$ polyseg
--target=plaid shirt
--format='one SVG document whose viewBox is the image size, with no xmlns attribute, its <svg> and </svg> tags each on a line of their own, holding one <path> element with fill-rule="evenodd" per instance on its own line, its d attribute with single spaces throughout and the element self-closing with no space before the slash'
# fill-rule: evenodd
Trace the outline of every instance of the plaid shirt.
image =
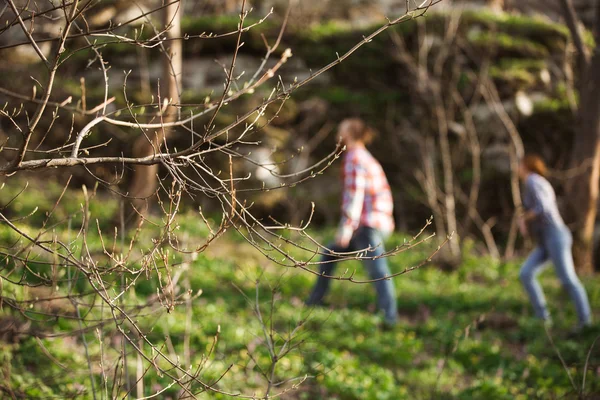
<svg viewBox="0 0 600 400">
<path fill-rule="evenodd" d="M 384 172 L 378 161 L 364 148 L 352 148 L 345 153 L 343 164 L 343 180 L 344 184 L 342 208 L 342 217 L 338 233 L 338 238 L 350 240 L 355 230 L 361 225 L 377 229 L 386 235 L 394 230 L 393 209 L 393 202 L 390 188 Z"/>
</svg>

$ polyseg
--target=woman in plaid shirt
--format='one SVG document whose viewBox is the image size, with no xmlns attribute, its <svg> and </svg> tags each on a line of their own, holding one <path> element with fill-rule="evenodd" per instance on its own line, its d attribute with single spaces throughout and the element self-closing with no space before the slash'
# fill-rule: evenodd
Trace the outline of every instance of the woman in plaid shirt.
<svg viewBox="0 0 600 400">
<path fill-rule="evenodd" d="M 377 291 L 379 308 L 385 313 L 385 325 L 392 326 L 397 322 L 397 312 L 394 285 L 392 279 L 381 279 L 390 274 L 385 256 L 379 258 L 384 252 L 383 242 L 394 229 L 393 210 L 393 202 L 389 185 L 381 166 L 365 147 L 373 138 L 373 132 L 360 118 L 345 119 L 339 126 L 338 133 L 340 139 L 347 148 L 343 161 L 343 190 L 342 215 L 335 242 L 327 247 L 330 251 L 322 256 L 321 274 L 307 302 L 310 305 L 322 304 L 322 299 L 326 295 L 339 253 L 362 250 L 371 247 L 371 251 L 367 252 L 366 257 L 373 258 L 363 261 L 372 279 L 380 279 L 374 283 Z"/>
</svg>

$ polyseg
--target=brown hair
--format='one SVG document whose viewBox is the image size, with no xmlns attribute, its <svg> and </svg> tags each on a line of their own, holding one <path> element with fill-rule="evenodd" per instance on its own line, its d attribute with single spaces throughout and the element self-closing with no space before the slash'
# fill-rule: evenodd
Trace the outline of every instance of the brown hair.
<svg viewBox="0 0 600 400">
<path fill-rule="evenodd" d="M 535 154 L 526 154 L 522 160 L 522 164 L 530 171 L 538 174 L 542 176 L 547 176 L 547 167 L 544 161 L 539 155 Z"/>
<path fill-rule="evenodd" d="M 367 125 L 362 119 L 358 118 L 347 118 L 340 123 L 340 126 L 344 125 L 349 132 L 351 136 L 354 140 L 360 141 L 367 145 L 371 143 L 376 136 L 376 131 Z"/>
</svg>

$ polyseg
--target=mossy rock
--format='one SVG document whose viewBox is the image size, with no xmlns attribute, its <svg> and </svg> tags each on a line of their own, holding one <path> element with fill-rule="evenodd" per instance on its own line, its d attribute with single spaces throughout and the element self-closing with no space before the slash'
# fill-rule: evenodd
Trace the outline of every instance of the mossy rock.
<svg viewBox="0 0 600 400">
<path fill-rule="evenodd" d="M 570 34 L 568 29 L 565 25 L 553 22 L 541 17 L 532 17 L 524 15 L 514 14 L 498 14 L 486 11 L 468 11 L 462 14 L 463 23 L 471 27 L 479 25 L 489 30 L 495 30 L 508 35 L 531 40 L 542 45 L 551 51 L 557 51 L 564 50 Z"/>
<path fill-rule="evenodd" d="M 351 34 L 354 30 L 350 24 L 340 21 L 327 21 L 320 24 L 313 24 L 304 30 L 298 31 L 298 34 L 305 39 L 316 42 L 335 37 L 335 38 L 346 35 Z"/>
<path fill-rule="evenodd" d="M 310 68 L 321 67 L 336 60 L 354 46 L 381 26 L 381 24 L 376 24 L 362 29 L 351 29 L 348 25 L 335 22 L 330 22 L 312 27 L 305 31 L 296 32 L 296 36 L 290 39 L 292 49 L 297 55 L 305 60 Z M 334 68 L 334 73 L 346 69 L 356 72 L 357 68 L 368 68 L 373 73 L 379 73 L 392 64 L 392 60 L 385 57 L 391 47 L 391 41 L 387 33 L 382 33 L 374 38 L 371 42 L 363 46 L 342 63 Z M 408 21 L 390 28 L 403 36 L 409 36 L 416 29 L 413 21 Z"/>
<path fill-rule="evenodd" d="M 508 85 L 514 89 L 528 89 L 534 86 L 539 82 L 540 72 L 546 68 L 546 64 L 544 60 L 530 59 L 520 59 L 506 58 L 501 60 L 498 64 L 491 67 L 489 72 L 491 77 L 500 84 L 504 85 Z"/>
<path fill-rule="evenodd" d="M 316 96 L 325 100 L 332 105 L 334 109 L 340 110 L 343 113 L 347 114 L 351 113 L 360 114 L 364 116 L 370 115 L 377 116 L 381 116 L 381 112 L 390 101 L 399 104 L 407 104 L 409 100 L 409 93 L 391 89 L 389 90 L 356 90 L 343 86 L 331 86 L 297 93 L 296 97 L 298 101 L 308 96 Z"/>
<path fill-rule="evenodd" d="M 484 11 L 466 11 L 461 16 L 459 35 L 465 36 L 472 45 L 481 50 L 494 49 L 498 57 L 546 59 L 553 54 L 562 54 L 569 37 L 569 31 L 565 26 L 538 17 L 504 14 L 499 15 Z M 288 27 L 278 51 L 291 47 L 295 56 L 305 61 L 308 67 L 314 70 L 332 62 L 381 26 L 383 22 L 357 28 L 345 21 L 328 21 L 306 27 Z M 337 80 L 343 80 L 351 84 L 364 82 L 364 77 L 357 77 L 357 71 L 369 71 L 369 76 L 382 77 L 391 76 L 398 64 L 388 56 L 393 46 L 388 33 L 384 32 L 376 37 L 367 45 L 363 46 L 342 63 L 331 70 Z M 220 16 L 216 17 L 183 18 L 182 29 L 187 36 L 233 33 L 224 37 L 216 38 L 195 39 L 184 42 L 184 52 L 188 55 L 222 53 L 231 53 L 237 39 L 236 31 L 239 21 L 237 16 Z M 389 28 L 404 37 L 409 48 L 413 47 L 414 34 L 418 23 L 425 23 L 427 34 L 442 35 L 452 14 L 436 12 L 415 20 L 405 22 Z M 264 35 L 269 39 L 276 37 L 281 23 L 270 18 L 243 33 L 242 40 L 244 44 L 239 52 L 261 56 L 265 53 Z M 248 18 L 245 26 L 256 24 L 258 20 Z M 516 79 L 530 81 L 524 74 L 517 74 Z"/>
<path fill-rule="evenodd" d="M 503 70 L 500 68 L 495 67 L 490 69 L 490 77 L 499 83 L 509 85 L 513 88 L 526 89 L 530 88 L 534 86 L 537 80 L 535 75 L 525 70 Z"/>
<path fill-rule="evenodd" d="M 565 97 L 561 97 L 557 98 L 549 98 L 545 100 L 534 103 L 534 114 L 539 114 L 565 112 L 570 112 L 570 107 L 568 99 Z"/>
<path fill-rule="evenodd" d="M 530 72 L 539 72 L 546 68 L 547 64 L 544 60 L 534 59 L 525 59 L 505 58 L 501 58 L 498 63 L 498 67 L 502 69 L 519 70 L 526 70 Z"/>
<path fill-rule="evenodd" d="M 234 32 L 238 29 L 239 21 L 239 16 L 235 15 L 220 15 L 216 16 L 211 16 L 191 17 L 183 16 L 181 22 L 181 29 L 186 34 L 195 36 L 200 35 L 222 34 L 230 32 Z M 256 25 L 255 29 L 263 31 L 277 28 L 278 25 L 271 19 L 267 19 L 261 22 L 258 18 L 249 17 L 245 19 L 244 26 L 247 27 L 252 25 Z"/>
<path fill-rule="evenodd" d="M 239 22 L 239 16 L 212 16 L 192 18 L 186 17 L 182 17 L 181 27 L 184 37 L 194 37 L 194 39 L 184 41 L 184 56 L 188 56 L 208 53 L 223 52 L 231 52 L 235 47 L 237 40 L 237 33 Z M 244 53 L 257 54 L 263 54 L 267 51 L 262 36 L 263 35 L 268 38 L 277 36 L 280 26 L 276 23 L 268 19 L 261 22 L 261 21 L 255 18 L 247 18 L 244 23 L 244 27 L 254 26 L 243 32 L 241 41 L 243 45 L 240 51 Z M 199 35 L 207 37 L 198 39 Z M 280 51 L 286 50 L 282 45 Z M 221 37 L 218 35 L 226 35 Z"/>
<path fill-rule="evenodd" d="M 500 57 L 511 57 L 546 58 L 550 55 L 548 49 L 542 45 L 534 41 L 517 37 L 504 33 L 485 31 L 472 30 L 467 36 L 468 41 L 482 52 L 487 51 L 495 53 Z"/>
</svg>

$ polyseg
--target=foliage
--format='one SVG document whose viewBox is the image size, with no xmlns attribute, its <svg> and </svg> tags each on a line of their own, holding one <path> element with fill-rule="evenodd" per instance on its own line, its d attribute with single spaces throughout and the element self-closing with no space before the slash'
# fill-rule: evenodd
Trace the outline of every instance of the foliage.
<svg viewBox="0 0 600 400">
<path fill-rule="evenodd" d="M 484 32 L 473 31 L 469 36 L 470 42 L 481 50 L 490 49 L 494 52 L 498 52 L 503 55 L 508 56 L 540 57 L 541 58 L 548 56 L 548 52 L 545 47 L 535 42 L 530 40 L 509 35 L 504 33 Z"/>
<path fill-rule="evenodd" d="M 564 49 L 567 41 L 570 35 L 568 29 L 565 25 L 550 21 L 549 19 L 539 16 L 530 16 L 518 14 L 511 14 L 507 13 L 499 14 L 487 11 L 466 11 L 463 15 L 466 24 L 483 26 L 490 30 L 497 30 L 512 36 L 527 38 L 531 40 L 542 42 L 550 50 L 557 50 Z"/>
<path fill-rule="evenodd" d="M 301 261 L 288 268 L 273 265 L 237 235 L 227 234 L 205 252 L 179 252 L 214 238 L 211 228 L 220 224 L 198 212 L 177 207 L 175 185 L 162 200 L 163 215 L 148 218 L 145 231 L 125 234 L 111 220 L 123 204 L 105 192 L 66 191 L 51 182 L 21 192 L 23 179 L 10 176 L 0 191 L 1 211 L 6 223 L 0 226 L 4 273 L 0 282 L 0 353 L 1 393 L 20 398 L 126 397 L 143 374 L 138 396 L 180 397 L 185 371 L 198 371 L 198 378 L 212 388 L 194 387 L 208 397 L 223 398 L 228 395 L 283 392 L 282 398 L 335 398 L 344 399 L 557 397 L 576 393 L 538 325 L 531 319 L 516 277 L 517 265 L 501 265 L 473 255 L 467 248 L 461 269 L 450 275 L 429 266 L 397 279 L 402 322 L 394 332 L 379 331 L 380 319 L 372 312 L 375 297 L 371 287 L 336 281 L 330 299 L 333 309 L 308 309 L 301 306 L 314 280 Z M 407 101 L 398 84 L 382 90 L 375 84 L 397 79 L 398 61 L 389 61 L 390 38 L 382 34 L 331 73 L 337 83 L 319 94 L 332 105 L 343 106 L 351 102 L 374 119 L 392 103 Z M 507 16 L 499 18 L 482 14 L 466 36 L 477 48 L 494 48 L 503 56 L 549 58 L 567 41 L 563 31 L 551 24 Z M 276 56 L 289 44 L 310 66 L 330 63 L 376 28 L 356 28 L 333 21 L 286 35 Z M 80 69 L 96 49 L 126 64 L 134 44 L 106 37 L 80 51 L 72 48 L 63 56 L 73 62 L 56 81 L 63 91 L 78 99 L 82 86 L 68 76 L 79 78 Z M 196 40 L 183 51 L 187 55 L 234 52 L 237 25 L 237 18 L 185 20 L 184 34 L 200 35 L 214 31 L 225 35 L 223 40 Z M 574 322 L 571 309 L 553 302 L 558 319 L 557 344 L 577 382 L 595 331 L 577 341 L 566 339 L 562 329 Z M 538 66 L 520 60 L 501 70 L 492 66 L 491 75 L 504 79 L 529 83 Z M 242 52 L 264 55 L 263 33 L 272 38 L 276 25 L 266 23 L 244 34 Z M 234 204 L 223 209 L 223 221 L 242 216 L 234 208 L 253 208 L 235 195 L 233 165 L 230 160 L 230 180 L 218 178 Z M 390 261 L 395 272 L 417 264 L 434 250 L 426 245 L 416 252 L 402 252 Z M 597 352 L 592 353 L 586 393 L 598 391 Z M 222 224 L 223 230 L 233 228 L 244 234 L 260 234 L 253 222 L 245 225 Z M 241 122 L 235 110 L 209 121 L 222 125 Z M 447 14 L 430 17 L 426 28 L 434 32 L 447 22 Z M 93 148 L 108 136 L 96 130 L 84 142 Z M 102 98 L 103 91 L 90 79 L 87 100 Z M 544 275 L 552 299 L 560 297 L 555 279 Z M 417 26 L 411 22 L 389 30 L 408 36 Z M 276 251 L 274 242 L 249 241 L 264 251 Z M 72 114 L 71 129 L 61 129 L 65 136 L 86 118 Z M 600 297 L 592 280 L 587 282 L 593 303 Z M 356 270 L 358 279 L 365 276 L 357 261 L 344 266 Z M 279 239 L 307 240 L 288 230 Z M 358 92 L 354 87 L 366 81 L 374 90 Z M 125 106 L 126 89 L 113 106 Z M 133 114 L 144 115 L 150 106 L 139 106 Z M 42 122 L 39 128 L 51 129 L 55 120 Z M 389 245 L 401 244 L 405 238 L 396 235 Z M 131 313 L 117 311 L 116 303 Z M 181 281 L 171 287 L 173 275 Z M 287 157 L 272 157 L 277 164 Z M 290 255 L 300 251 L 298 247 L 289 249 Z M 120 33 L 129 28 L 114 26 Z M 219 198 L 228 204 L 229 196 Z"/>
<path fill-rule="evenodd" d="M 206 361 L 216 334 L 219 340 L 202 376 L 205 381 L 217 380 L 224 371 L 229 370 L 216 386 L 231 392 L 262 392 L 265 384 L 259 371 L 270 363 L 267 350 L 261 338 L 261 327 L 253 311 L 255 297 L 266 316 L 271 306 L 271 294 L 275 293 L 275 312 L 267 318 L 277 330 L 276 343 L 280 344 L 300 321 L 306 321 L 294 342 L 299 346 L 280 360 L 276 374 L 282 384 L 278 389 L 290 388 L 299 378 L 309 377 L 299 388 L 284 395 L 285 399 L 366 399 L 475 398 L 486 399 L 559 397 L 575 393 L 561 364 L 539 324 L 535 322 L 517 276 L 519 266 L 515 263 L 501 264 L 479 256 L 467 243 L 465 260 L 457 272 L 446 273 L 430 265 L 395 279 L 401 316 L 399 326 L 391 332 L 379 330 L 380 318 L 373 313 L 375 295 L 372 286 L 333 281 L 329 302 L 332 308 L 307 309 L 301 306 L 314 281 L 314 276 L 295 269 L 283 270 L 270 264 L 248 244 L 227 235 L 195 259 L 180 264 L 191 292 L 203 291 L 193 302 L 190 331 L 187 327 L 185 307 L 180 305 L 167 314 L 161 306 L 141 317 L 139 325 L 148 329 L 150 339 L 156 343 L 169 343 L 178 354 L 182 354 L 187 334 L 191 350 L 191 364 L 195 366 Z M 3 388 L 28 398 L 68 397 L 91 398 L 81 337 L 60 335 L 76 328 L 76 322 L 68 317 L 68 303 L 63 317 L 44 321 L 34 308 L 25 314 L 34 319 L 28 332 L 12 342 L 4 336 L 0 349 L 2 364 Z M 565 333 L 575 321 L 574 312 L 553 273 L 545 272 L 542 279 L 556 323 L 554 339 L 577 384 L 582 381 L 583 366 L 592 342 L 600 332 L 596 329 L 577 339 L 569 339 Z M 108 364 L 118 362 L 114 348 L 119 346 L 114 328 L 105 333 L 100 342 L 96 330 L 86 333 L 97 390 L 105 390 L 100 367 L 101 360 Z M 142 302 L 154 294 L 164 276 L 151 274 L 139 281 L 126 301 L 133 303 Z M 202 242 L 208 233 L 195 213 L 190 212 L 180 219 L 179 232 L 185 232 L 189 242 Z M 418 263 L 431 250 L 427 244 L 414 251 L 402 253 L 390 259 L 392 271 L 398 271 Z M 177 396 L 177 389 L 169 389 L 170 379 L 152 372 L 144 378 L 145 395 L 150 395 L 165 388 L 162 399 Z M 600 354 L 597 347 L 591 353 L 585 393 L 600 393 Z M 6 299 L 40 295 L 39 291 L 14 286 L 4 280 L 2 296 Z M 600 303 L 600 287 L 597 277 L 585 281 L 592 305 Z M 58 215 L 77 208 L 78 200 L 76 193 L 69 191 Z M 4 322 L 21 318 L 5 305 L 0 314 Z M 356 269 L 358 278 L 366 276 L 359 263 L 350 260 L 342 268 Z M 133 355 L 127 360 L 132 386 L 136 368 L 136 360 Z M 91 230 L 89 242 L 93 252 L 100 248 L 99 239 Z M 105 212 L 98 205 L 108 201 L 96 198 L 92 214 Z M 389 246 L 402 243 L 406 237 L 397 235 L 390 239 Z M 7 225 L 2 225 L 0 237 L 9 237 Z M 205 394 L 206 398 L 226 398 L 218 394 Z M 24 201 L 19 207 L 31 207 Z M 22 229 L 34 229 L 22 223 Z M 61 237 L 68 232 L 55 232 Z"/>
<path fill-rule="evenodd" d="M 502 58 L 498 64 L 490 67 L 490 76 L 499 82 L 498 85 L 510 85 L 520 90 L 526 90 L 538 83 L 540 73 L 546 66 L 544 61 L 539 59 L 524 59 Z"/>
</svg>

